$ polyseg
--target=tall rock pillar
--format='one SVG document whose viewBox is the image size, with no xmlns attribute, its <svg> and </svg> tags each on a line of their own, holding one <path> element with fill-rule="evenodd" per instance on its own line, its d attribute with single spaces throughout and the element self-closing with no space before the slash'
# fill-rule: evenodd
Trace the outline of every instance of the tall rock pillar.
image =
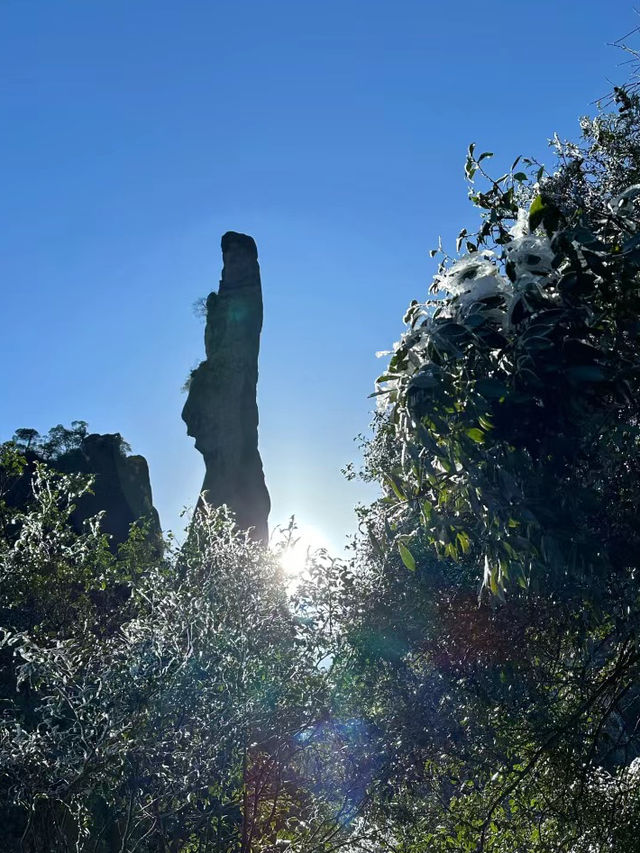
<svg viewBox="0 0 640 853">
<path fill-rule="evenodd" d="M 205 360 L 192 372 L 187 400 L 182 412 L 188 434 L 195 438 L 195 446 L 203 454 L 206 470 L 203 486 L 204 499 L 213 506 L 227 505 L 235 513 L 238 526 L 243 529 L 251 528 L 254 539 L 266 542 L 268 537 L 267 523 L 270 501 L 264 478 L 262 463 L 258 449 L 258 409 L 256 400 L 259 345 L 263 316 L 261 284 L 256 244 L 250 236 L 228 231 L 222 238 L 223 270 L 218 292 L 209 293 L 206 305 Z"/>
</svg>

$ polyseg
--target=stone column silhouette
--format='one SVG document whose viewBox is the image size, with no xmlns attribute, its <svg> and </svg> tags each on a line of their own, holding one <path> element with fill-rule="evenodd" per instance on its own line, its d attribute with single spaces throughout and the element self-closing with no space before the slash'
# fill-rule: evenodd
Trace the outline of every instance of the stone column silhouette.
<svg viewBox="0 0 640 853">
<path fill-rule="evenodd" d="M 192 372 L 187 400 L 182 412 L 188 434 L 195 438 L 195 446 L 203 455 L 206 467 L 203 485 L 204 499 L 212 506 L 227 505 L 235 514 L 238 527 L 251 530 L 251 535 L 258 541 L 267 542 L 270 499 L 265 483 L 262 463 L 258 448 L 258 424 L 257 389 L 259 344 L 263 318 L 261 283 L 256 244 L 250 236 L 228 231 L 222 238 L 223 271 L 218 292 L 209 293 L 206 305 L 205 360 Z"/>
</svg>

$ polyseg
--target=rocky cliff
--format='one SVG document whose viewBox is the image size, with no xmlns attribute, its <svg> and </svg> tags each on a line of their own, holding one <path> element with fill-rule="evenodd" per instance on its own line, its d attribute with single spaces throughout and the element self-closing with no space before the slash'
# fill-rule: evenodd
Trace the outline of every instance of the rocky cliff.
<svg viewBox="0 0 640 853">
<path fill-rule="evenodd" d="M 202 490 L 206 501 L 215 507 L 225 504 L 235 513 L 238 527 L 251 530 L 255 539 L 266 542 L 268 535 L 269 496 L 265 483 L 261 458 L 258 449 L 258 410 L 256 397 L 258 374 L 258 355 L 263 316 L 261 283 L 256 244 L 250 236 L 228 231 L 222 238 L 223 271 L 218 292 L 209 293 L 206 305 L 205 359 L 191 375 L 188 397 L 182 413 L 189 435 L 195 438 L 195 446 L 203 454 L 206 470 Z"/>
<path fill-rule="evenodd" d="M 158 513 L 153 505 L 151 487 L 147 462 L 143 456 L 128 455 L 128 446 L 120 434 L 87 434 L 86 422 L 76 421 L 69 430 L 60 425 L 52 429 L 47 436 L 42 437 L 34 430 L 18 430 L 13 439 L 24 454 L 28 464 L 24 472 L 13 479 L 6 495 L 7 504 L 15 508 L 26 508 L 32 499 L 31 480 L 36 462 L 43 462 L 64 474 L 84 474 L 93 476 L 92 494 L 87 494 L 77 500 L 76 507 L 71 519 L 75 527 L 80 531 L 84 520 L 101 512 L 105 513 L 101 522 L 101 530 L 109 536 L 113 551 L 128 538 L 130 524 L 141 520 L 147 525 L 150 539 L 161 549 L 161 531 Z M 26 434 L 28 442 L 23 441 Z"/>
<path fill-rule="evenodd" d="M 68 451 L 56 459 L 54 467 L 64 473 L 83 473 L 94 475 L 93 493 L 80 499 L 72 520 L 79 524 L 85 519 L 101 511 L 105 512 L 101 526 L 102 530 L 109 535 L 115 546 L 126 540 L 132 522 L 143 521 L 148 525 L 150 536 L 160 538 L 160 523 L 158 513 L 153 505 L 151 487 L 147 460 L 141 455 L 126 455 L 121 434 L 111 434 L 89 434 L 82 441 L 79 448 Z"/>
</svg>

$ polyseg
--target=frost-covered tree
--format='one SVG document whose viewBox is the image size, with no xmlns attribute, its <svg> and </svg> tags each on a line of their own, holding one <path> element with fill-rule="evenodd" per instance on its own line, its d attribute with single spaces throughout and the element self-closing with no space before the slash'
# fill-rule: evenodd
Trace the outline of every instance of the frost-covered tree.
<svg viewBox="0 0 640 853">
<path fill-rule="evenodd" d="M 33 504 L 9 518 L 10 535 L 0 537 L 0 701 L 0 846 L 6 851 L 172 851 L 242 853 L 285 849 L 307 853 L 334 850 L 350 835 L 361 792 L 351 782 L 350 731 L 332 715 L 327 658 L 332 639 L 317 586 L 314 599 L 300 591 L 294 604 L 288 601 L 277 557 L 241 534 L 224 511 L 199 512 L 182 547 L 169 540 L 162 558 L 136 530 L 114 557 L 93 519 L 78 534 L 69 523 L 74 501 L 89 484 L 37 465 L 33 485 Z M 9 479 L 21 470 L 20 458 L 10 446 L 4 446 L 3 469 Z"/>
<path fill-rule="evenodd" d="M 554 142 L 560 160 L 551 174 L 532 161 L 518 158 L 508 173 L 494 181 L 485 169 L 491 155 L 470 149 L 466 167 L 472 203 L 481 212 L 479 227 L 459 233 L 457 258 L 445 257 L 433 282 L 433 298 L 410 305 L 403 334 L 377 387 L 381 408 L 366 454 L 368 477 L 382 481 L 385 497 L 361 514 L 367 536 L 360 546 L 361 582 L 353 603 L 352 643 L 360 661 L 370 722 L 379 729 L 381 773 L 375 807 L 379 821 L 388 821 L 389 849 L 411 851 L 621 850 L 638 834 L 634 762 L 640 753 L 639 541 L 640 469 L 640 108 L 637 98 L 618 93 L 619 112 L 582 121 L 582 140 L 578 144 Z"/>
</svg>

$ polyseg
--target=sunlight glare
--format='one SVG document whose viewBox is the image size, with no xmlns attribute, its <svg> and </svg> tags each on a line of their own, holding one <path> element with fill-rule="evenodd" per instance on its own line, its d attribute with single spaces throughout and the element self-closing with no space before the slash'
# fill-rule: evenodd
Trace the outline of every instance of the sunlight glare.
<svg viewBox="0 0 640 853">
<path fill-rule="evenodd" d="M 283 551 L 280 557 L 280 564 L 286 576 L 290 578 L 298 578 L 304 573 L 308 560 L 308 555 L 319 549 L 325 548 L 330 551 L 330 546 L 327 540 L 319 530 L 312 525 L 300 524 L 297 528 L 292 544 Z"/>
</svg>

